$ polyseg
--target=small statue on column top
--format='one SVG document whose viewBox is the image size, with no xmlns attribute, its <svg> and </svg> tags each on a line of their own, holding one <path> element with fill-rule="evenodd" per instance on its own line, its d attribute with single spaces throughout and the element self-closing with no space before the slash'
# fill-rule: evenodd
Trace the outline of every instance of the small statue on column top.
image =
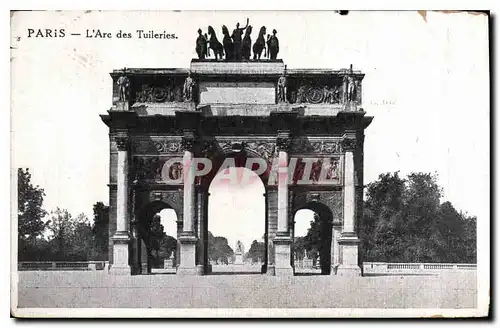
<svg viewBox="0 0 500 328">
<path fill-rule="evenodd" d="M 348 74 L 344 76 L 344 83 L 343 87 L 344 97 L 344 103 L 347 103 L 352 102 L 356 100 L 356 85 L 353 74 L 352 66 L 351 64 Z"/>
<path fill-rule="evenodd" d="M 277 93 L 278 103 L 282 103 L 287 102 L 287 84 L 286 71 L 286 67 L 285 70 L 279 78 L 277 84 Z"/>
<path fill-rule="evenodd" d="M 119 101 L 124 102 L 128 101 L 129 92 L 130 84 L 130 80 L 125 74 L 127 69 L 123 69 L 123 75 L 120 76 L 117 80 L 119 99 Z"/>
<path fill-rule="evenodd" d="M 183 88 L 184 102 L 193 101 L 193 91 L 195 83 L 192 78 L 191 76 L 191 72 L 189 72 L 188 75 L 185 80 Z"/>
</svg>

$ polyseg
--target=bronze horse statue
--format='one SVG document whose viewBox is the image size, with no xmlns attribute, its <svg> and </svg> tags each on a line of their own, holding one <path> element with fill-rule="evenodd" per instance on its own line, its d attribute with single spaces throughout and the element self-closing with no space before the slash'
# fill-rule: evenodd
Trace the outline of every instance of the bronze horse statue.
<svg viewBox="0 0 500 328">
<path fill-rule="evenodd" d="M 264 51 L 264 57 L 266 57 L 266 42 L 264 38 L 264 36 L 266 33 L 266 27 L 262 26 L 260 29 L 258 37 L 256 41 L 253 46 L 253 54 L 254 54 L 253 58 L 254 60 L 262 58 L 261 57 L 262 51 Z"/>
<path fill-rule="evenodd" d="M 223 49 L 222 45 L 218 40 L 215 33 L 214 29 L 210 26 L 208 26 L 208 31 L 209 39 L 208 41 L 209 45 L 209 49 L 212 49 L 213 52 L 216 60 L 224 58 L 223 57 Z"/>
<path fill-rule="evenodd" d="M 252 31 L 252 27 L 250 24 L 246 29 L 244 37 L 242 41 L 241 56 L 243 60 L 249 60 L 251 56 L 251 44 L 252 44 L 250 35 Z"/>
<path fill-rule="evenodd" d="M 222 27 L 222 32 L 224 36 L 223 39 L 223 46 L 225 54 L 225 59 L 228 60 L 232 60 L 233 58 L 234 51 L 233 48 L 233 43 L 228 30 L 226 26 L 224 24 Z"/>
</svg>

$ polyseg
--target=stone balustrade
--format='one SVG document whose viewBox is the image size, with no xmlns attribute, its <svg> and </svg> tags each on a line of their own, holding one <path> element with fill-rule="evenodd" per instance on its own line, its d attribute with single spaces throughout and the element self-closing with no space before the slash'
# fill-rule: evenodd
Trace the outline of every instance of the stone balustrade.
<svg viewBox="0 0 500 328">
<path fill-rule="evenodd" d="M 438 274 L 443 272 L 452 271 L 477 270 L 477 264 L 463 263 L 397 263 L 375 262 L 363 262 L 363 275 L 379 275 L 402 274 Z"/>
<path fill-rule="evenodd" d="M 108 261 L 25 261 L 21 262 L 18 262 L 18 271 L 49 271 L 47 270 L 56 271 L 90 271 L 107 270 L 108 266 Z"/>
</svg>

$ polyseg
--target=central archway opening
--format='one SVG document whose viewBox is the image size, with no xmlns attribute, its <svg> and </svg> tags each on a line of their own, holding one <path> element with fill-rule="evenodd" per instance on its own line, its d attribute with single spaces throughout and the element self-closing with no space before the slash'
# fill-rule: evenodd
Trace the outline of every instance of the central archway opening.
<svg viewBox="0 0 500 328">
<path fill-rule="evenodd" d="M 219 170 L 210 183 L 209 189 L 208 218 L 208 258 L 212 274 L 260 274 L 265 260 L 266 245 L 265 240 L 265 189 L 261 178 L 250 169 L 236 165 Z"/>
</svg>

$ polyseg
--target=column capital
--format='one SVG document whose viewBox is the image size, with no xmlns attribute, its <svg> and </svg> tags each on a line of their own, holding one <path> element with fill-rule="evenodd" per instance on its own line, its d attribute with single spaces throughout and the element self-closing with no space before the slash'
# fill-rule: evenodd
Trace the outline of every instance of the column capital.
<svg viewBox="0 0 500 328">
<path fill-rule="evenodd" d="M 278 134 L 276 141 L 277 151 L 282 151 L 289 152 L 291 145 L 291 136 L 289 131 L 279 131 Z"/>
<path fill-rule="evenodd" d="M 194 150 L 195 142 L 196 142 L 196 138 L 193 130 L 185 130 L 181 141 L 181 146 L 183 150 L 192 151 Z"/>
<path fill-rule="evenodd" d="M 344 152 L 353 152 L 356 150 L 357 144 L 357 140 L 354 138 L 352 138 L 344 136 L 344 137 L 341 141 L 342 148 Z"/>
<path fill-rule="evenodd" d="M 130 141 L 128 136 L 126 135 L 117 135 L 116 137 L 115 135 L 115 140 L 117 147 L 118 150 L 121 151 L 126 151 L 128 150 L 129 142 Z"/>
</svg>

